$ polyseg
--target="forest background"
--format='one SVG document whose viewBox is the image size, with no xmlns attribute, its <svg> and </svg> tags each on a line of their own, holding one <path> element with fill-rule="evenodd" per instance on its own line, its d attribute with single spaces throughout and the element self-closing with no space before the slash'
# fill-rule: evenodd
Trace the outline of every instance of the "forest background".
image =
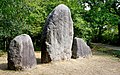
<svg viewBox="0 0 120 75">
<path fill-rule="evenodd" d="M 68 6 L 69 7 L 71 11 L 72 17 L 74 24 L 74 37 L 79 37 L 84 39 L 90 45 L 91 42 L 96 42 L 109 44 L 116 45 L 120 45 L 120 0 L 0 0 L 0 50 L 6 51 L 9 48 L 9 44 L 12 39 L 16 36 L 22 34 L 27 34 L 31 36 L 35 49 L 36 50 L 40 50 L 40 41 L 41 35 L 45 22 L 46 19 L 49 14 L 56 6 L 60 4 L 64 4 Z"/>
</svg>

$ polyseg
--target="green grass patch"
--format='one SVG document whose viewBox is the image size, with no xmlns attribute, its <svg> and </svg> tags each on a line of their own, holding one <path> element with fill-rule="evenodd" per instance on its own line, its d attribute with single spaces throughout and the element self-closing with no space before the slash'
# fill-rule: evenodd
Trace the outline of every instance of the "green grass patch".
<svg viewBox="0 0 120 75">
<path fill-rule="evenodd" d="M 92 45 L 92 48 L 93 54 L 106 54 L 114 56 L 120 58 L 120 50 L 115 50 L 103 47 L 94 45 Z"/>
<path fill-rule="evenodd" d="M 109 53 L 109 54 L 114 56 L 120 58 L 120 50 L 109 50 L 104 52 L 108 53 Z"/>
</svg>

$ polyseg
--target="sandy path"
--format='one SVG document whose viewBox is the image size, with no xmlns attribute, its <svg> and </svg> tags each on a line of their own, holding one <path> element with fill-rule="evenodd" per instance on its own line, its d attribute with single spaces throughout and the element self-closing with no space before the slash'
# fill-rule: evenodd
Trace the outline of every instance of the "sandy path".
<svg viewBox="0 0 120 75">
<path fill-rule="evenodd" d="M 117 60 L 120 60 L 120 59 L 114 58 L 116 57 L 101 55 L 103 56 L 99 55 L 93 55 L 93 57 L 88 59 L 88 58 L 81 58 L 74 60 L 76 59 L 72 59 L 68 61 L 63 61 L 57 62 L 46 64 L 40 64 L 40 61 L 38 61 L 38 65 L 34 69 L 26 71 L 14 71 L 6 70 L 7 66 L 7 59 L 6 55 L 2 55 L 4 56 L 0 57 L 0 75 L 120 75 L 120 61 Z M 40 53 L 37 52 L 36 55 L 37 58 L 41 57 L 40 56 Z M 40 59 L 36 59 L 39 60 L 40 60 Z"/>
</svg>

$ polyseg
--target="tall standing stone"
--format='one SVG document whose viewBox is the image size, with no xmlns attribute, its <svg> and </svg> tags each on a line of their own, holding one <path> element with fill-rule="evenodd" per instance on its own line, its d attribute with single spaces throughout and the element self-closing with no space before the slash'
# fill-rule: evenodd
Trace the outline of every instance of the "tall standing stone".
<svg viewBox="0 0 120 75">
<path fill-rule="evenodd" d="M 92 55 L 91 49 L 90 48 L 83 39 L 75 37 L 74 40 L 72 50 L 72 58 L 86 57 L 88 57 Z"/>
<path fill-rule="evenodd" d="M 57 6 L 49 15 L 46 21 L 46 23 L 43 31 L 42 38 L 42 44 L 41 48 L 42 52 L 41 57 L 41 61 L 42 63 L 46 63 L 52 61 L 64 60 L 72 58 L 71 57 L 71 50 L 73 39 L 73 21 L 72 21 L 70 9 L 65 5 L 63 4 L 61 4 Z"/>
<path fill-rule="evenodd" d="M 29 35 L 25 34 L 21 34 L 23 35 L 20 35 L 16 37 L 11 41 L 8 52 L 8 69 L 13 70 L 25 70 L 30 68 L 35 67 L 36 63 L 36 58 L 35 57 L 33 44 L 31 39 Z"/>
</svg>

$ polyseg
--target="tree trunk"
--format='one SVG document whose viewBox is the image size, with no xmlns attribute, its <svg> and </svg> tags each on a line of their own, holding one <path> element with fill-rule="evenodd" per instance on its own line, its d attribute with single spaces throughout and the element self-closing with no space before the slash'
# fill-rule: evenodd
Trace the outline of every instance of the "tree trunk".
<svg viewBox="0 0 120 75">
<path fill-rule="evenodd" d="M 102 42 L 102 31 L 103 27 L 102 26 L 98 26 L 99 30 L 98 31 L 98 42 Z"/>
<path fill-rule="evenodd" d="M 7 50 L 7 48 L 6 39 L 4 42 L 4 46 L 5 48 L 3 49 Z"/>
</svg>

